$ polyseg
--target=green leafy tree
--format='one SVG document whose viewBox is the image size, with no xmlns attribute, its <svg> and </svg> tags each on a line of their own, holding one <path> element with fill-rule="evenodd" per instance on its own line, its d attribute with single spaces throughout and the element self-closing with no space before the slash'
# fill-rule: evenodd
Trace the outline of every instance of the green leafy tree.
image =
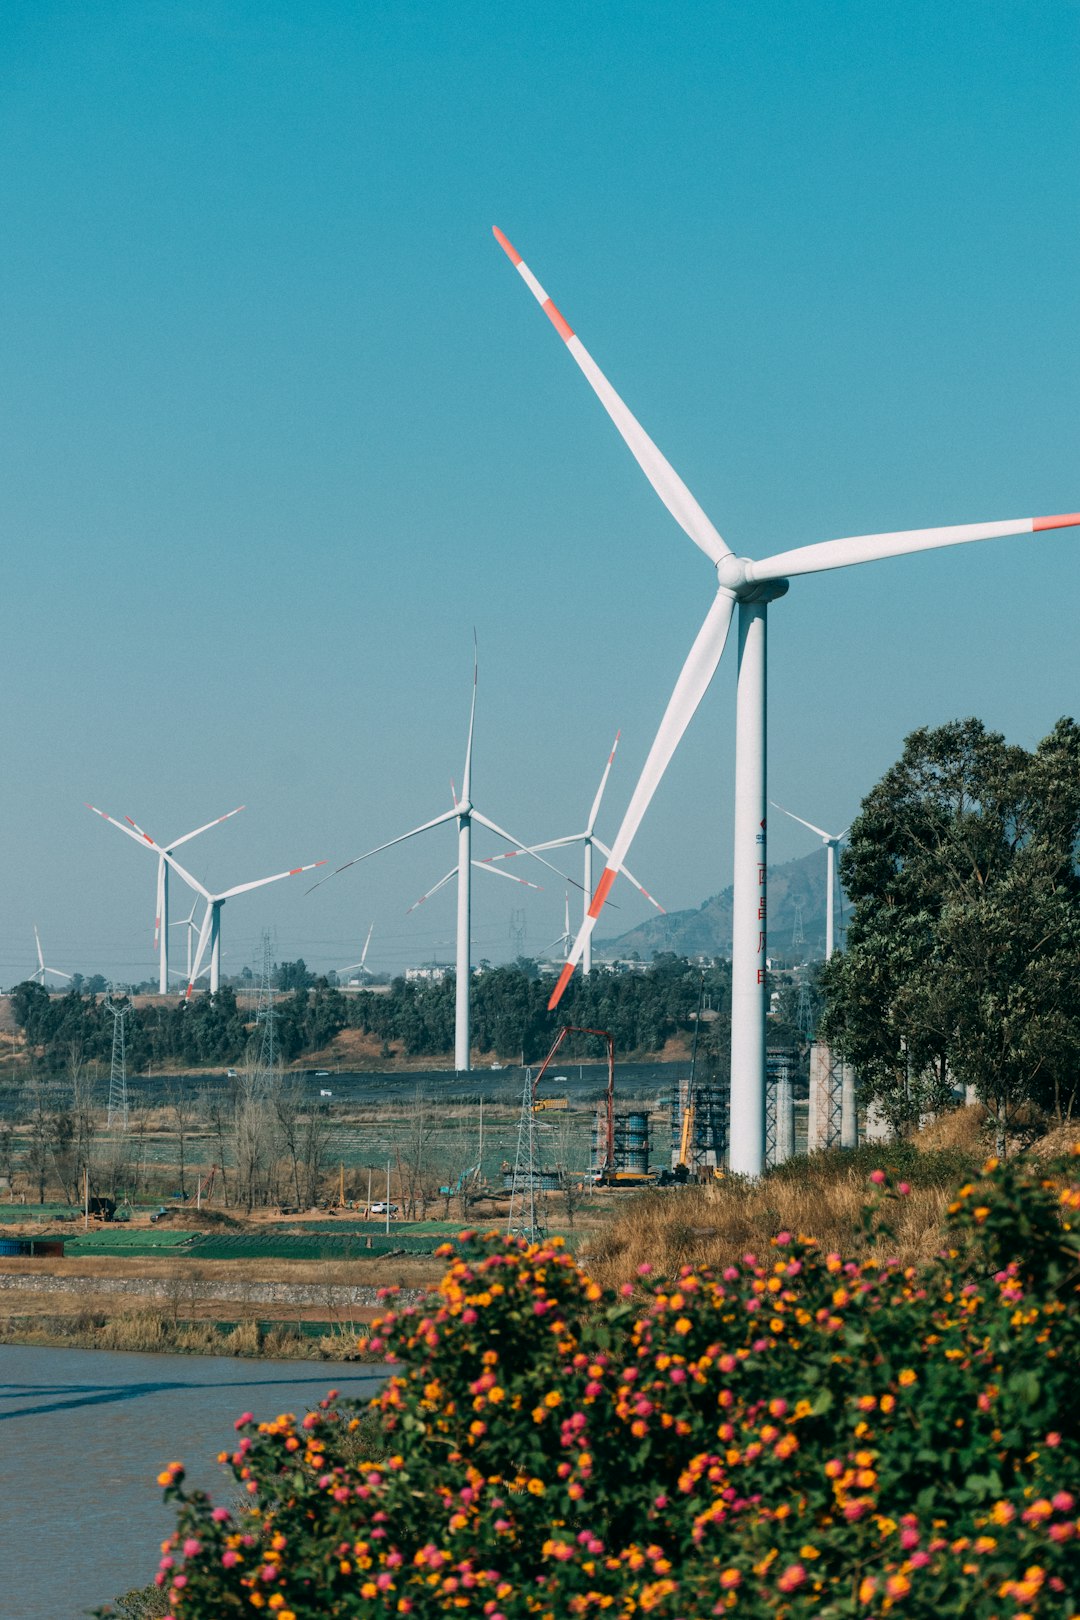
<svg viewBox="0 0 1080 1620">
<path fill-rule="evenodd" d="M 856 1065 L 864 1088 L 898 1130 L 916 1123 L 920 1114 L 949 1105 L 956 1087 L 972 1086 L 995 1116 L 1002 1136 L 1019 1112 L 1032 1106 L 1063 1119 L 1073 1113 L 1080 1075 L 1080 901 L 1076 854 L 1080 837 L 1080 727 L 1064 718 L 1032 753 L 1011 744 L 972 719 L 912 733 L 899 760 L 866 797 L 841 860 L 841 877 L 853 905 L 846 950 L 834 957 L 823 976 L 828 1002 L 821 1032 Z"/>
</svg>

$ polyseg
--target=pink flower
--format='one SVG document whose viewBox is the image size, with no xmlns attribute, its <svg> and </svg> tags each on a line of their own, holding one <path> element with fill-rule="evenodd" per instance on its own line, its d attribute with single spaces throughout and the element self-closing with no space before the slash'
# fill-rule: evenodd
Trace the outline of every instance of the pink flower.
<svg viewBox="0 0 1080 1620">
<path fill-rule="evenodd" d="M 653 1268 L 651 1264 L 647 1262 L 642 1262 L 636 1269 L 638 1275 L 644 1277 L 650 1275 Z"/>
<path fill-rule="evenodd" d="M 189 1537 L 184 1541 L 182 1549 L 183 1553 L 186 1558 L 191 1558 L 197 1556 L 201 1549 L 201 1544 L 195 1537 Z"/>
<path fill-rule="evenodd" d="M 877 1186 L 881 1186 L 885 1184 L 887 1178 L 883 1170 L 877 1169 L 870 1173 L 870 1181 Z"/>
<path fill-rule="evenodd" d="M 247 1424 L 254 1421 L 254 1414 L 249 1411 L 241 1415 L 236 1421 L 234 1425 L 235 1430 L 239 1430 Z"/>
<path fill-rule="evenodd" d="M 213 1521 L 219 1523 L 226 1522 L 229 1518 L 229 1512 L 222 1507 L 218 1507 L 213 1510 L 211 1517 Z"/>
<path fill-rule="evenodd" d="M 786 1593 L 794 1590 L 806 1580 L 806 1569 L 799 1563 L 788 1566 L 776 1581 L 779 1590 Z"/>
<path fill-rule="evenodd" d="M 1051 1499 L 1053 1507 L 1059 1512 L 1067 1513 L 1072 1510 L 1074 1503 L 1074 1498 L 1071 1493 L 1064 1491 L 1059 1491 L 1053 1495 Z"/>
<path fill-rule="evenodd" d="M 232 1568 L 239 1560 L 239 1555 L 235 1550 L 229 1549 L 223 1553 L 221 1561 L 224 1568 Z"/>
<path fill-rule="evenodd" d="M 896 1191 L 902 1197 L 910 1195 L 911 1189 L 910 1184 L 905 1181 L 901 1181 L 897 1186 Z"/>
</svg>

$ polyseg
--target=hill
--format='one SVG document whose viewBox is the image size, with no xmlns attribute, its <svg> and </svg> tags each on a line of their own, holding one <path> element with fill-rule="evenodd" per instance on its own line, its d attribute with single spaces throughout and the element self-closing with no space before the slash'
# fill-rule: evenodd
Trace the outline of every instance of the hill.
<svg viewBox="0 0 1080 1620">
<path fill-rule="evenodd" d="M 826 858 L 821 850 L 770 869 L 768 877 L 769 917 L 767 932 L 769 953 L 787 960 L 818 959 L 824 957 L 826 902 Z M 689 958 L 700 955 L 731 956 L 733 888 L 729 887 L 703 902 L 700 907 L 654 916 L 617 937 L 597 941 L 597 954 L 610 959 L 631 956 L 635 951 L 646 962 L 657 952 L 670 951 Z M 800 923 L 804 943 L 796 942 Z M 842 912 L 838 906 L 837 921 L 838 936 Z"/>
</svg>

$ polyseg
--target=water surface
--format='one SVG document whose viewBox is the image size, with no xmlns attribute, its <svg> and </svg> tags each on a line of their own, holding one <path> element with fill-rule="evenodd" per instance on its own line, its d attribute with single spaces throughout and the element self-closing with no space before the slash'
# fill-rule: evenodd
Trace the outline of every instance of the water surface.
<svg viewBox="0 0 1080 1620">
<path fill-rule="evenodd" d="M 190 1483 L 208 1489 L 228 1506 L 235 1500 L 236 1484 L 215 1461 L 217 1453 L 235 1441 L 234 1419 L 249 1409 L 261 1420 L 311 1407 L 331 1388 L 360 1399 L 372 1395 L 386 1374 L 378 1367 L 298 1361 L 281 1362 L 8 1346 L 0 1346 L 0 1599 L 5 1620 L 79 1620 L 89 1609 L 153 1578 L 163 1538 L 173 1529 L 174 1511 L 163 1503 L 155 1476 L 168 1460 L 184 1460 Z"/>
</svg>

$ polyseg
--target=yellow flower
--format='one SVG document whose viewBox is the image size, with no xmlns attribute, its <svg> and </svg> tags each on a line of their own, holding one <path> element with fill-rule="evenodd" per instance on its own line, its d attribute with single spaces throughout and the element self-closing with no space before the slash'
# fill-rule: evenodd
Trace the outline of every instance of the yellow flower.
<svg viewBox="0 0 1080 1620">
<path fill-rule="evenodd" d="M 899 1383 L 903 1386 L 909 1386 L 913 1384 L 917 1381 L 917 1375 L 913 1369 L 905 1368 L 899 1373 Z"/>
<path fill-rule="evenodd" d="M 559 1405 L 562 1400 L 561 1394 L 555 1390 L 551 1390 L 544 1398 L 544 1403 L 548 1408 L 553 1408 Z"/>
</svg>

